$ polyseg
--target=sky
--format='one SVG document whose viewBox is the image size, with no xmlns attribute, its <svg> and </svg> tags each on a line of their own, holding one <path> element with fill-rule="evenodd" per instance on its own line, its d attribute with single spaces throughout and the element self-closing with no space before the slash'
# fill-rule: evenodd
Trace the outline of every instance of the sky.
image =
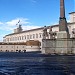
<svg viewBox="0 0 75 75">
<path fill-rule="evenodd" d="M 60 9 L 60 0 L 0 0 L 0 41 L 2 41 L 2 38 L 6 35 L 14 32 L 13 31 L 16 27 L 17 29 L 17 25 L 16 25 L 20 19 L 20 24 L 22 25 L 23 29 L 23 30 L 27 30 L 32 28 L 36 28 L 46 26 L 44 25 L 48 26 L 59 23 Z M 69 20 L 69 14 L 70 12 L 74 12 L 75 10 L 75 0 L 65 0 L 65 11 L 67 20 Z"/>
</svg>

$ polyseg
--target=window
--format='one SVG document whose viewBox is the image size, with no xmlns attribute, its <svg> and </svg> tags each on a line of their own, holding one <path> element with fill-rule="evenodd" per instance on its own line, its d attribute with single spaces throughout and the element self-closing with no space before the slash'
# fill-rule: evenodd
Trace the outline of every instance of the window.
<svg viewBox="0 0 75 75">
<path fill-rule="evenodd" d="M 9 38 L 7 38 L 7 41 L 9 41 Z"/>
<path fill-rule="evenodd" d="M 21 37 L 20 35 L 20 39 L 21 41 Z"/>
<path fill-rule="evenodd" d="M 13 46 L 12 47 L 13 49 Z"/>
<path fill-rule="evenodd" d="M 23 37 L 22 35 L 22 39 L 23 41 Z"/>
<path fill-rule="evenodd" d="M 19 40 L 21 40 L 21 36 L 19 36 Z"/>
<path fill-rule="evenodd" d="M 39 38 L 42 38 L 42 34 L 40 32 L 39 34 Z"/>
<path fill-rule="evenodd" d="M 18 39 L 19 41 L 19 37 L 17 37 Z"/>
<path fill-rule="evenodd" d="M 32 35 L 30 35 L 30 39 L 32 39 Z"/>
<path fill-rule="evenodd" d="M 33 34 L 33 38 L 35 38 L 35 34 Z"/>
<path fill-rule="evenodd" d="M 36 34 L 36 38 L 38 38 L 38 34 Z"/>
<path fill-rule="evenodd" d="M 18 46 L 17 47 L 18 49 Z"/>
<path fill-rule="evenodd" d="M 29 39 L 29 35 L 27 35 L 27 39 Z"/>
<path fill-rule="evenodd" d="M 1 47 L 2 49 L 2 46 Z"/>
<path fill-rule="evenodd" d="M 23 47 L 24 49 L 24 46 Z"/>
<path fill-rule="evenodd" d="M 26 39 L 26 36 L 23 37 Z"/>
</svg>

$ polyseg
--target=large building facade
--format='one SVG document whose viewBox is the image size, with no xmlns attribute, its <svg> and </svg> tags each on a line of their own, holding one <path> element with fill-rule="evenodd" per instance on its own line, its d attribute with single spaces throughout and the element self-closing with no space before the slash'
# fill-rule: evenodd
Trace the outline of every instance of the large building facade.
<svg viewBox="0 0 75 75">
<path fill-rule="evenodd" d="M 11 43 L 16 42 L 25 42 L 29 40 L 39 40 L 41 43 L 41 41 L 43 37 L 43 28 L 45 27 L 40 27 L 42 28 L 30 29 L 32 30 L 21 31 L 21 33 L 18 29 L 17 31 L 18 27 L 16 30 L 16 32 L 14 31 L 15 32 L 4 36 L 3 38 L 3 42 L 9 43 L 8 42 L 10 43 L 11 41 Z M 75 28 L 75 12 L 68 13 L 70 14 L 70 19 L 67 26 L 68 26 L 70 37 L 73 38 L 74 36 L 73 32 Z M 59 25 L 58 24 L 56 25 L 50 25 L 52 27 L 52 31 L 55 32 L 59 32 Z M 47 32 L 49 32 L 49 26 L 47 28 Z"/>
<path fill-rule="evenodd" d="M 10 50 L 11 49 L 14 49 L 12 50 L 11 51 L 15 51 L 21 50 L 24 51 L 24 50 L 28 51 L 32 50 L 35 51 L 39 51 L 43 49 L 41 49 L 42 47 L 42 43 L 43 35 L 43 31 L 44 27 L 34 29 L 23 31 L 22 30 L 21 26 L 18 26 L 20 27 L 16 29 L 13 31 L 15 32 L 4 36 L 3 39 L 3 43 L 0 43 L 0 48 L 1 50 L 0 51 L 2 51 L 1 47 L 2 49 L 4 47 L 3 51 L 4 51 L 8 50 L 9 52 Z M 70 14 L 69 12 L 70 18 L 70 19 L 67 25 L 69 30 L 70 38 L 75 38 L 75 12 L 71 12 Z M 59 24 L 55 25 L 53 25 L 47 26 L 47 28 L 48 38 L 45 39 L 50 39 L 49 30 L 50 30 L 49 27 L 53 28 L 52 29 L 52 32 L 57 32 L 55 33 L 59 32 Z M 28 41 L 32 41 L 30 40 L 35 41 L 39 41 L 40 45 L 36 44 L 38 45 L 34 45 L 32 44 L 28 45 L 24 44 Z M 11 45 L 10 47 L 11 47 L 9 50 L 8 47 L 6 46 L 8 46 Z M 56 34 L 54 38 L 57 38 L 57 36 Z M 28 48 L 32 48 L 33 49 L 28 49 Z"/>
</svg>

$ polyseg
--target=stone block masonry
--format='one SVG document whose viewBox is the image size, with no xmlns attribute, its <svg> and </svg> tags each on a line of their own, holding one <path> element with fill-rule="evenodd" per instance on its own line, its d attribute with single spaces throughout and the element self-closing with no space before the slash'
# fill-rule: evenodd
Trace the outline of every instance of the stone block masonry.
<svg viewBox="0 0 75 75">
<path fill-rule="evenodd" d="M 43 39 L 42 42 L 42 53 L 49 54 L 75 54 L 75 39 L 70 39 L 72 38 L 68 39 L 53 39 L 55 40 L 51 39 Z"/>
</svg>

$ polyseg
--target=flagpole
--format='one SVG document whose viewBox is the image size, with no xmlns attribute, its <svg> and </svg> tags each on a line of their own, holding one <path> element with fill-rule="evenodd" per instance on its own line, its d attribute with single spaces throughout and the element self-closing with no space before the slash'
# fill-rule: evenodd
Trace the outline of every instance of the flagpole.
<svg viewBox="0 0 75 75">
<path fill-rule="evenodd" d="M 20 20 L 19 20 L 16 25 L 17 25 L 17 29 L 18 28 L 20 24 Z"/>
</svg>

